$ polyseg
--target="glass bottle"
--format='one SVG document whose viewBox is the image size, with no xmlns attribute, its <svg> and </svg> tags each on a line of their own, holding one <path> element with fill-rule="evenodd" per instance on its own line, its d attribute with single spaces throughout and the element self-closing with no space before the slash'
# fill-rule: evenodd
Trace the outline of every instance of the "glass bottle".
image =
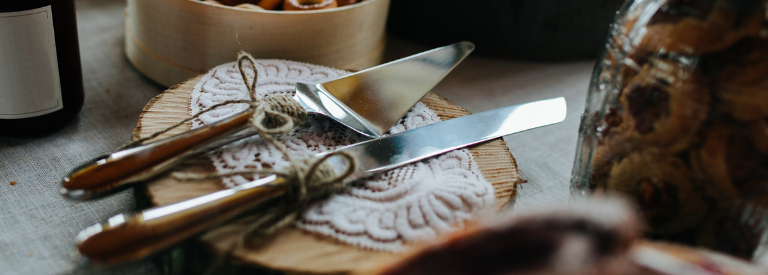
<svg viewBox="0 0 768 275">
<path fill-rule="evenodd" d="M 32 135 L 49 133 L 59 129 L 76 116 L 82 106 L 84 98 L 74 0 L 27 0 L 23 1 L 3 1 L 0 5 L 0 136 L 13 135 Z"/>
</svg>

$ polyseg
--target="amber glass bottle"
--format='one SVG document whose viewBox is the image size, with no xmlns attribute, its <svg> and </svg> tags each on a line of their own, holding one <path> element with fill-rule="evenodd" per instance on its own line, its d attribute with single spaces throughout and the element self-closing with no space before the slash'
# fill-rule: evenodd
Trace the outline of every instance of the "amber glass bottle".
<svg viewBox="0 0 768 275">
<path fill-rule="evenodd" d="M 23 1 L 0 1 L 0 136 L 15 135 L 33 135 L 49 133 L 59 129 L 76 116 L 82 106 L 84 97 L 74 0 L 27 0 Z"/>
</svg>

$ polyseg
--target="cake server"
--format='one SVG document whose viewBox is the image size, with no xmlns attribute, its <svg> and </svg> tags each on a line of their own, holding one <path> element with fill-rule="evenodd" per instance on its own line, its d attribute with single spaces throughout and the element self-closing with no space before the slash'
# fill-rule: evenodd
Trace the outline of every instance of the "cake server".
<svg viewBox="0 0 768 275">
<path fill-rule="evenodd" d="M 301 83 L 297 84 L 294 98 L 311 114 L 326 116 L 368 137 L 376 138 L 382 135 L 474 49 L 474 45 L 469 42 L 461 42 L 414 55 L 371 68 L 334 80 L 316 85 Z M 253 112 L 248 110 L 213 124 L 155 142 L 130 148 L 99 157 L 78 167 L 63 178 L 60 193 L 68 198 L 82 200 L 100 197 L 133 184 L 147 180 L 158 175 L 191 156 L 220 147 L 239 139 L 257 134 L 247 123 Z"/>
<path fill-rule="evenodd" d="M 239 186 L 170 205 L 149 209 L 134 215 L 117 215 L 100 224 L 96 224 L 85 229 L 76 236 L 77 251 L 76 256 L 81 263 L 96 266 L 107 266 L 137 260 L 161 250 L 223 222 L 231 219 L 265 201 L 279 196 L 285 192 L 287 187 L 286 179 L 275 175 L 271 175 Z M 356 171 L 343 182 L 347 183 L 384 171 L 456 149 L 486 141 L 506 135 L 561 122 L 566 116 L 566 101 L 561 97 L 552 99 L 512 106 L 461 117 L 421 127 L 396 134 L 347 146 L 336 150 L 346 152 L 356 158 Z M 329 161 L 339 169 L 346 169 L 345 161 L 331 157 Z M 322 153 L 317 157 L 326 155 Z"/>
</svg>

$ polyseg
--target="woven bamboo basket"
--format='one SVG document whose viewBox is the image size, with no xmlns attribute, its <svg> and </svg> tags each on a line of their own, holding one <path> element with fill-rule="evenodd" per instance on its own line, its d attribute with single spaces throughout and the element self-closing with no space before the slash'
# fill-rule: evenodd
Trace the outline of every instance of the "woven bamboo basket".
<svg viewBox="0 0 768 275">
<path fill-rule="evenodd" d="M 385 26 L 390 0 L 369 0 L 339 8 L 311 11 L 264 11 L 243 9 L 193 0 L 128 0 L 126 11 L 125 51 L 130 62 L 143 74 L 164 86 L 171 86 L 203 73 L 220 64 L 235 61 L 237 50 L 245 50 L 257 58 L 286 59 L 351 70 L 361 70 L 381 63 L 385 41 Z"/>
</svg>

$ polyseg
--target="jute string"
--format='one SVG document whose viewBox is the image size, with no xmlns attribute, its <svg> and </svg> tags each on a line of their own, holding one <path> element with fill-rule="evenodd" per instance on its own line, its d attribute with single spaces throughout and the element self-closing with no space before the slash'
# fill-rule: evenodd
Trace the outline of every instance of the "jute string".
<svg viewBox="0 0 768 275">
<path fill-rule="evenodd" d="M 256 92 L 258 73 L 256 69 L 256 60 L 249 54 L 242 51 L 238 53 L 237 66 L 248 90 L 250 100 L 230 100 L 212 106 L 163 130 L 146 137 L 135 140 L 123 146 L 123 148 L 133 146 L 154 138 L 217 108 L 231 104 L 246 103 L 250 105 L 249 111 L 254 112 L 248 122 L 265 141 L 278 149 L 290 164 L 287 169 L 280 171 L 265 169 L 258 170 L 252 169 L 221 173 L 217 172 L 204 174 L 183 172 L 173 172 L 170 176 L 183 181 L 217 179 L 229 176 L 246 174 L 257 175 L 275 174 L 285 178 L 286 192 L 280 199 L 278 205 L 266 212 L 244 218 L 237 222 L 239 236 L 227 252 L 214 266 L 210 273 L 222 264 L 232 253 L 245 245 L 247 239 L 259 240 L 288 225 L 295 221 L 311 202 L 324 198 L 343 189 L 345 180 L 356 170 L 356 161 L 354 157 L 344 152 L 334 152 L 317 159 L 309 159 L 295 160 L 291 158 L 285 145 L 273 137 L 288 133 L 297 125 L 301 124 L 307 114 L 305 109 L 289 95 L 271 95 L 258 100 Z M 340 157 L 346 160 L 347 166 L 344 172 L 337 175 L 327 160 L 332 157 Z M 251 63 L 255 75 L 251 81 L 243 66 L 246 61 Z M 223 227 L 211 231 L 208 236 L 229 233 L 231 228 Z"/>
<path fill-rule="evenodd" d="M 305 109 L 289 95 L 279 94 L 270 95 L 261 99 L 257 99 L 256 88 L 258 77 L 258 73 L 256 69 L 256 61 L 250 54 L 240 51 L 238 55 L 237 65 L 240 73 L 247 87 L 250 99 L 248 100 L 229 100 L 214 105 L 194 115 L 149 136 L 134 140 L 122 146 L 120 150 L 134 146 L 155 138 L 161 135 L 220 107 L 233 104 L 244 103 L 249 104 L 253 114 L 249 121 L 250 125 L 271 144 L 275 145 L 274 140 L 270 136 L 285 134 L 298 125 L 306 118 L 307 113 Z M 245 61 L 250 62 L 254 69 L 254 77 L 252 81 L 248 77 L 243 67 Z"/>
</svg>

